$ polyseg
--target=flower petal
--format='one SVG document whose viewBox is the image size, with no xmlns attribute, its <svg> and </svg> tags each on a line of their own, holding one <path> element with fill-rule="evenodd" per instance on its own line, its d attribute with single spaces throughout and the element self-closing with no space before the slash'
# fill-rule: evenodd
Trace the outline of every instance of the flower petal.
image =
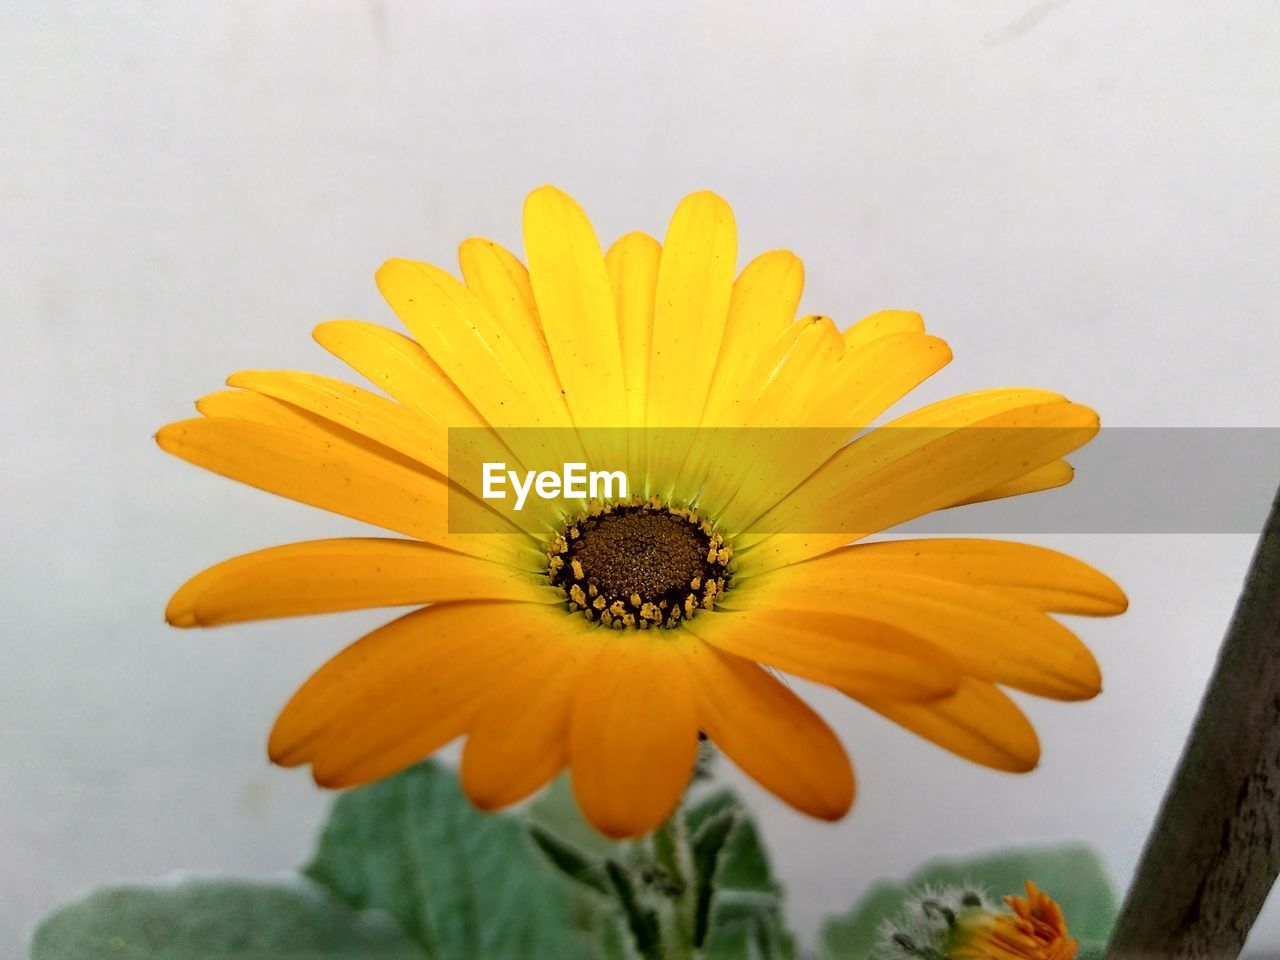
<svg viewBox="0 0 1280 960">
<path fill-rule="evenodd" d="M 535 376 L 559 389 L 560 381 L 542 329 L 528 271 L 515 255 L 493 241 L 471 237 L 459 247 L 459 263 L 465 283 L 494 317 L 501 332 L 510 339 Z"/>
<path fill-rule="evenodd" d="M 1071 482 L 1074 477 L 1074 469 L 1066 460 L 1058 459 L 1012 480 L 1004 482 L 958 502 L 953 506 L 960 506 L 1017 496 L 1061 487 Z"/>
<path fill-rule="evenodd" d="M 832 451 L 824 447 L 815 431 L 785 429 L 788 417 L 802 411 L 829 379 L 845 348 L 839 332 L 829 317 L 809 316 L 799 319 L 782 331 L 757 359 L 754 371 L 727 416 L 741 418 L 742 428 L 700 434 L 695 448 L 683 462 L 680 490 L 700 491 L 699 501 L 709 506 L 726 529 L 744 530 L 744 520 L 762 513 L 736 506 L 742 499 L 754 503 L 763 488 L 769 488 L 767 506 L 777 501 L 781 479 L 798 471 L 792 484 L 782 488 L 783 493 L 827 459 Z M 836 447 L 848 439 L 839 433 Z M 784 429 L 758 429 L 780 426 Z"/>
<path fill-rule="evenodd" d="M 413 605 L 467 599 L 513 600 L 553 603 L 563 599 L 539 584 L 537 576 L 416 541 L 372 538 L 346 538 L 294 543 L 256 551 L 224 561 L 192 577 L 174 595 L 166 610 L 166 621 L 177 627 L 209 627 L 238 622 L 388 606 Z"/>
<path fill-rule="evenodd" d="M 700 422 L 719 355 L 733 291 L 737 252 L 736 223 L 727 202 L 715 194 L 705 190 L 685 197 L 674 212 L 662 248 L 653 321 L 650 383 L 660 376 L 663 389 L 650 392 L 649 424 L 659 426 L 695 426 Z"/>
<path fill-rule="evenodd" d="M 657 239 L 641 232 L 632 232 L 614 241 L 604 257 L 614 297 L 628 406 L 628 426 L 641 427 L 646 425 L 650 362 L 657 278 L 662 249 Z"/>
<path fill-rule="evenodd" d="M 422 464 L 441 476 L 448 476 L 447 427 L 432 417 L 426 417 L 360 387 L 334 379 L 300 371 L 268 370 L 246 370 L 232 375 L 227 382 L 229 386 L 246 389 L 292 405 L 369 438 Z"/>
<path fill-rule="evenodd" d="M 830 727 L 794 693 L 758 665 L 705 645 L 692 646 L 687 657 L 695 684 L 699 723 L 711 740 L 747 774 L 795 808 L 818 818 L 839 820 L 852 805 L 855 789 L 853 771 L 843 747 Z"/>
<path fill-rule="evenodd" d="M 797 334 L 779 341 L 780 350 L 765 363 L 769 368 L 756 392 L 756 398 L 744 421 L 746 426 L 787 426 L 797 424 L 811 412 L 812 405 L 826 387 L 844 355 L 845 346 L 839 330 L 830 318 L 822 316 L 808 316 L 796 321 Z"/>
<path fill-rule="evenodd" d="M 549 185 L 533 191 L 526 200 L 524 211 L 524 238 L 531 282 L 546 339 L 575 424 L 580 427 L 618 427 L 626 425 L 625 382 L 612 289 L 598 239 L 585 213 L 568 195 Z"/>
<path fill-rule="evenodd" d="M 421 345 L 487 421 L 501 432 L 502 427 L 561 428 L 545 431 L 544 439 L 566 441 L 558 435 L 574 426 L 557 383 L 550 382 L 531 365 L 474 293 L 450 274 L 433 265 L 404 260 L 390 260 L 375 275 L 382 294 Z"/>
<path fill-rule="evenodd" d="M 515 603 L 460 603 L 435 605 L 411 613 L 367 635 L 329 661 L 302 686 L 280 714 L 267 747 L 274 762 L 290 766 L 310 761 L 317 784 L 333 787 L 352 786 L 386 776 L 418 760 L 460 735 L 492 689 L 521 667 L 525 653 L 557 628 L 565 615 L 543 605 Z"/>
<path fill-rule="evenodd" d="M 324 433 L 317 418 L 291 405 L 248 390 L 230 389 L 213 392 L 196 401 L 196 409 L 204 416 L 215 419 L 241 420 L 303 432 Z"/>
<path fill-rule="evenodd" d="M 157 432 L 157 442 L 165 451 L 211 471 L 275 494 L 441 546 L 489 559 L 516 563 L 520 544 L 530 542 L 522 535 L 460 535 L 448 533 L 448 486 L 442 478 L 394 458 L 374 455 L 354 433 L 347 440 L 336 426 L 331 434 L 295 431 L 248 421 L 198 418 L 168 425 Z"/>
<path fill-rule="evenodd" d="M 739 559 L 749 552 L 751 568 L 761 571 L 822 554 L 864 536 L 953 505 L 1038 468 L 1083 445 L 1098 432 L 1097 414 L 1086 407 L 1061 400 L 1016 407 L 963 426 L 922 422 L 909 424 L 923 429 L 894 429 L 893 423 L 851 443 L 753 525 L 759 536 L 747 539 L 738 547 Z M 773 533 L 790 530 L 815 532 Z"/>
<path fill-rule="evenodd" d="M 418 343 L 402 334 L 373 323 L 351 320 L 336 320 L 317 325 L 312 334 L 317 342 L 404 406 L 420 414 L 430 416 L 451 427 L 483 428 L 488 424 L 462 392 Z"/>
<path fill-rule="evenodd" d="M 1101 690 L 1101 675 L 1096 661 L 1086 646 L 1067 628 L 1033 607 L 1013 597 L 966 584 L 859 567 L 825 558 L 792 566 L 744 584 L 726 594 L 717 610 L 750 609 L 772 611 L 769 616 L 782 617 L 781 611 L 805 611 L 828 621 L 828 630 L 853 629 L 868 619 L 916 635 L 943 652 L 962 672 L 1060 701 L 1090 699 Z"/>
<path fill-rule="evenodd" d="M 703 423 L 713 427 L 742 425 L 747 406 L 738 400 L 745 395 L 747 385 L 757 386 L 750 378 L 761 355 L 793 323 L 803 289 L 804 275 L 802 262 L 788 250 L 774 250 L 758 256 L 747 265 L 734 283 L 727 318 Z"/>
<path fill-rule="evenodd" d="M 994 388 L 975 391 L 946 398 L 910 412 L 892 421 L 888 426 L 902 428 L 950 427 L 955 428 L 970 426 L 993 416 L 1038 405 L 1066 401 L 1065 397 L 1054 392 L 1033 388 Z"/>
<path fill-rule="evenodd" d="M 713 502 L 725 504 L 719 519 L 730 529 L 744 529 L 846 446 L 848 439 L 880 417 L 886 410 L 951 360 L 951 352 L 945 341 L 920 333 L 902 333 L 883 336 L 849 349 L 829 321 L 809 328 L 824 331 L 830 351 L 813 357 L 802 352 L 803 336 L 775 370 L 769 384 L 761 393 L 750 419 L 754 425 L 781 428 L 761 431 L 755 445 L 755 456 L 737 457 L 734 469 L 726 473 L 736 478 L 737 488 L 728 496 L 714 496 Z M 720 463 L 715 474 L 706 479 L 713 490 L 719 488 L 726 470 Z"/>
<path fill-rule="evenodd" d="M 657 240 L 645 234 L 636 232 L 620 237 L 610 248 L 605 257 L 615 300 L 626 390 L 627 416 L 627 471 L 633 493 L 648 494 L 648 437 L 644 429 L 648 414 L 648 395 L 655 295 L 661 248 Z"/>
<path fill-rule="evenodd" d="M 810 562 L 829 571 L 839 568 L 854 576 L 861 572 L 895 573 L 937 579 L 999 593 L 1046 612 L 1107 616 L 1124 612 L 1128 604 L 1125 594 L 1113 580 L 1087 564 L 1068 555 L 1042 547 L 1017 542 L 972 538 L 944 538 L 863 543 L 833 552 Z"/>
<path fill-rule="evenodd" d="M 950 362 L 952 354 L 948 344 L 939 338 L 916 332 L 880 336 L 857 346 L 848 346 L 830 378 L 823 386 L 820 398 L 806 416 L 796 419 L 797 426 L 849 426 L 859 431 L 869 425 L 921 383 Z"/>
<path fill-rule="evenodd" d="M 613 294 L 599 241 L 585 213 L 568 195 L 549 185 L 534 190 L 525 201 L 523 228 L 530 278 L 545 338 L 552 357 L 572 425 L 584 430 L 579 439 L 586 456 L 574 458 L 612 470 L 627 463 L 627 439 L 624 429 L 628 422 L 626 387 Z"/>
<path fill-rule="evenodd" d="M 496 434 L 483 429 L 457 435 L 451 444 L 449 427 L 429 415 L 423 415 L 360 387 L 302 371 L 241 371 L 228 378 L 228 384 L 270 396 L 411 459 L 445 479 L 452 479 L 472 497 L 449 504 L 460 521 L 468 508 L 481 524 L 490 510 L 514 527 L 538 537 L 559 521 L 560 515 L 554 503 L 538 497 L 524 504 L 527 509 L 515 510 L 513 501 L 486 499 L 482 493 L 483 462 L 504 462 L 511 456 Z"/>
<path fill-rule="evenodd" d="M 491 692 L 469 730 L 462 757 L 460 775 L 463 788 L 474 803 L 482 809 L 492 810 L 517 802 L 539 789 L 563 769 L 569 760 L 569 738 L 573 706 L 584 670 L 599 647 L 594 638 L 548 641 L 528 654 L 520 672 Z"/>
<path fill-rule="evenodd" d="M 690 455 L 696 428 L 703 418 L 727 320 L 733 288 L 737 253 L 736 225 L 728 203 L 713 193 L 705 191 L 686 196 L 675 210 L 662 246 L 654 313 L 646 426 L 661 429 L 651 436 L 649 474 L 660 496 L 688 501 L 697 492 L 700 478 L 682 469 Z"/>
<path fill-rule="evenodd" d="M 799 259 L 785 249 L 765 253 L 751 261 L 734 282 L 718 358 L 702 417 L 703 431 L 694 438 L 675 489 L 702 491 L 701 500 L 721 504 L 739 485 L 723 475 L 726 465 L 736 465 L 743 450 L 740 428 L 753 407 L 761 383 L 770 369 L 771 353 L 780 339 L 793 340 L 797 332 L 790 333 L 803 287 L 803 267 Z"/>
<path fill-rule="evenodd" d="M 902 310 L 882 310 L 867 316 L 846 328 L 844 338 L 848 349 L 861 347 L 883 337 L 904 333 L 916 333 L 923 332 L 925 328 L 922 317 L 918 312 Z"/>
<path fill-rule="evenodd" d="M 961 675 L 947 654 L 915 635 L 884 623 L 847 617 L 833 617 L 805 610 L 773 610 L 765 608 L 736 611 L 719 608 L 711 615 L 700 616 L 684 625 L 691 633 L 720 650 L 767 665 L 788 673 L 844 690 L 857 690 L 870 697 L 918 700 L 937 699 L 954 691 Z"/>
<path fill-rule="evenodd" d="M 674 810 L 689 781 L 697 754 L 697 718 L 688 666 L 664 630 L 624 637 L 601 636 L 602 648 L 584 672 L 573 710 L 570 745 L 573 786 L 580 808 L 588 820 L 604 834 L 617 838 L 642 835 L 657 827 Z"/>
<path fill-rule="evenodd" d="M 994 685 L 972 678 L 965 678 L 960 688 L 947 699 L 923 703 L 857 698 L 867 706 L 899 725 L 959 756 L 981 765 L 1009 772 L 1026 772 L 1035 768 L 1040 758 L 1040 744 L 1034 729 L 1020 709 Z"/>
</svg>

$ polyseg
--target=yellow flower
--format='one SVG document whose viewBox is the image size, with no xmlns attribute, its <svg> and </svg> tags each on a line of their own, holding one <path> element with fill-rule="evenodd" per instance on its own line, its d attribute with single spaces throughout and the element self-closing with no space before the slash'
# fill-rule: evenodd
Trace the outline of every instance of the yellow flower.
<svg viewBox="0 0 1280 960">
<path fill-rule="evenodd" d="M 1058 904 L 1028 880 L 1026 884 L 1027 897 L 1007 896 L 1004 901 L 1013 913 L 1009 914 L 987 911 L 975 911 L 959 921 L 946 956 L 955 960 L 1074 960 L 1079 949 L 1077 941 L 1069 935 L 1062 911 Z"/>
<path fill-rule="evenodd" d="M 803 281 L 800 261 L 785 250 L 761 254 L 737 274 L 734 215 L 714 193 L 696 193 L 679 204 L 664 241 L 628 233 L 603 253 L 585 213 L 561 191 L 543 186 L 528 197 L 523 217 L 527 267 L 496 243 L 472 238 L 460 246 L 461 281 L 432 265 L 393 259 L 377 272 L 378 287 L 413 337 L 349 319 L 320 324 L 315 339 L 388 396 L 325 377 L 290 371 L 243 371 L 196 404 L 202 416 L 163 427 L 157 441 L 165 451 L 226 476 L 402 535 L 288 544 L 230 559 L 190 579 L 169 602 L 167 620 L 183 628 L 370 607 L 420 606 L 361 639 L 320 668 L 285 706 L 269 738 L 269 756 L 282 765 L 310 764 L 316 782 L 338 788 L 385 777 L 463 735 L 462 784 L 477 805 L 494 809 L 528 796 L 567 766 L 585 816 L 610 836 L 642 835 L 671 813 L 690 777 L 700 730 L 748 774 L 799 810 L 838 819 L 853 803 L 854 773 L 834 732 L 772 672 L 776 670 L 825 683 L 964 758 L 1001 770 L 1029 771 L 1039 759 L 1037 735 L 1002 686 L 1058 700 L 1088 699 L 1100 690 L 1099 669 L 1088 649 L 1049 613 L 1108 615 L 1123 611 L 1126 598 L 1111 580 L 1071 557 L 1028 545 L 969 538 L 848 544 L 936 509 L 1059 486 L 1072 476 L 1062 457 L 1096 433 L 1096 414 L 1049 391 L 1005 388 L 962 395 L 900 418 L 847 444 L 951 356 L 914 313 L 886 310 L 841 331 L 828 317 L 795 318 Z M 621 455 L 642 489 L 625 502 L 584 506 L 533 498 L 524 512 L 498 511 L 508 533 L 460 532 L 449 525 L 449 429 L 462 427 L 496 438 L 513 463 L 536 459 L 551 444 L 582 451 L 595 466 Z M 618 431 L 697 426 L 720 428 L 695 442 L 677 430 L 618 445 Z"/>
</svg>

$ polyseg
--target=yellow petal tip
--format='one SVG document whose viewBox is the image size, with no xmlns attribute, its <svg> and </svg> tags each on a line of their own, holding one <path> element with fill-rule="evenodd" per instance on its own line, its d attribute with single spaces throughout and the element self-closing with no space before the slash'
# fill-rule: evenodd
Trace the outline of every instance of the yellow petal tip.
<svg viewBox="0 0 1280 960">
<path fill-rule="evenodd" d="M 349 318 L 337 318 L 318 323 L 312 330 L 312 338 L 325 349 L 329 349 L 329 345 L 341 339 L 343 332 L 352 325 L 362 323 L 360 321 Z"/>
<path fill-rule="evenodd" d="M 180 421 L 165 426 L 159 429 L 154 436 L 155 441 L 160 448 L 166 452 L 173 453 L 180 444 L 188 421 Z"/>
<path fill-rule="evenodd" d="M 1040 759 L 1039 752 L 1035 756 L 1026 758 L 1020 757 L 1011 758 L 1009 765 L 1005 768 L 1007 772 L 1015 774 L 1026 774 L 1032 772 L 1039 767 Z"/>
<path fill-rule="evenodd" d="M 715 205 L 727 207 L 729 206 L 725 199 L 715 192 L 709 189 L 702 189 L 688 194 L 682 201 L 682 203 L 694 202 L 709 203 Z"/>
<path fill-rule="evenodd" d="M 176 596 L 166 609 L 164 615 L 166 623 L 172 627 L 184 629 L 201 626 L 193 608 L 185 603 L 177 604 L 178 597 Z"/>
<path fill-rule="evenodd" d="M 566 203 L 575 207 L 579 206 L 568 193 L 551 184 L 543 184 L 529 192 L 525 201 L 526 213 L 531 206 L 536 206 L 547 203 L 562 204 Z"/>
<path fill-rule="evenodd" d="M 836 822 L 842 820 L 852 809 L 855 799 L 855 792 L 851 785 L 847 797 L 841 798 L 832 803 L 811 807 L 804 811 L 810 815 L 818 819 L 829 822 Z"/>
<path fill-rule="evenodd" d="M 379 289 L 384 292 L 387 285 L 393 283 L 414 266 L 414 262 L 403 258 L 391 258 L 382 263 L 375 272 L 375 282 Z"/>
</svg>

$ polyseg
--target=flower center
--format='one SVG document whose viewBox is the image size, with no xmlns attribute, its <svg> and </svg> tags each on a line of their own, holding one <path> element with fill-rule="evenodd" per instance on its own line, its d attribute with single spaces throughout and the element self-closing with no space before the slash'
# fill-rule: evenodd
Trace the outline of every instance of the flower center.
<svg viewBox="0 0 1280 960">
<path fill-rule="evenodd" d="M 699 608 L 711 609 L 727 584 L 732 551 L 709 525 L 687 508 L 669 507 L 653 499 L 603 505 L 593 502 L 586 513 L 566 521 L 564 533 L 554 539 L 548 552 L 550 581 L 564 590 L 571 610 L 581 610 L 586 618 L 614 628 L 676 627 L 681 619 L 692 618 Z"/>
</svg>

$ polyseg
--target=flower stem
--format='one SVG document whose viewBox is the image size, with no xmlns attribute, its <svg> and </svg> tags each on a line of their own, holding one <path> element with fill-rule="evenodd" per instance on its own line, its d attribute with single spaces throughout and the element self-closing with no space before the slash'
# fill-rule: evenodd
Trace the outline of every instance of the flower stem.
<svg viewBox="0 0 1280 960">
<path fill-rule="evenodd" d="M 694 956 L 695 940 L 693 909 L 696 890 L 692 875 L 692 864 L 688 846 L 688 838 L 681 811 L 677 810 L 651 837 L 654 859 L 664 872 L 664 892 L 668 901 L 664 927 L 665 956 L 674 959 Z"/>
<path fill-rule="evenodd" d="M 1200 710 L 1150 836 L 1109 945 L 1108 960 L 1136 958 L 1236 958 L 1280 870 L 1280 497 L 1278 493 L 1262 533 Z"/>
</svg>

